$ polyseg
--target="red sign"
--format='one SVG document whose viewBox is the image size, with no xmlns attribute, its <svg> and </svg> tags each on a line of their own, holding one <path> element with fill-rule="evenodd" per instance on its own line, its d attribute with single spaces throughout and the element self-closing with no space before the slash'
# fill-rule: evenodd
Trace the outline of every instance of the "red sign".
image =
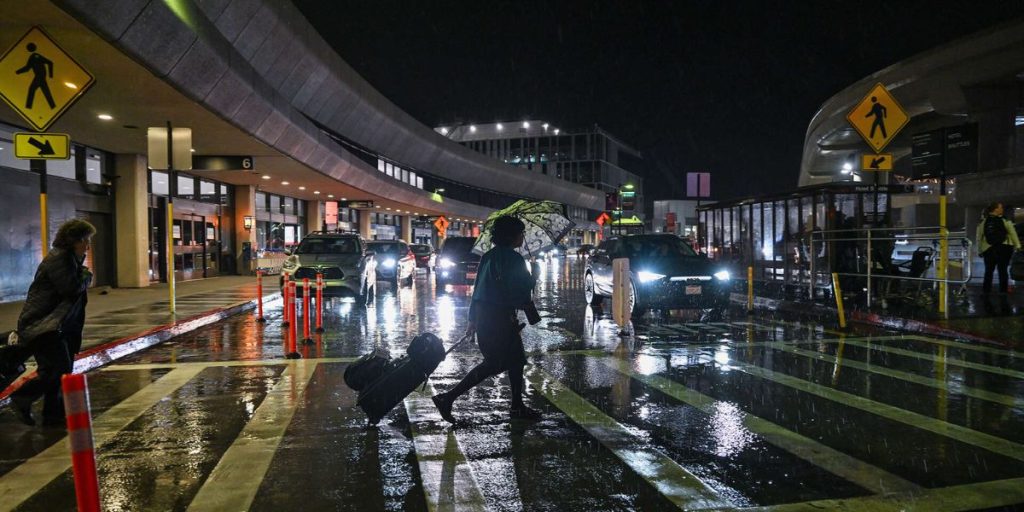
<svg viewBox="0 0 1024 512">
<path fill-rule="evenodd" d="M 676 216 L 675 212 L 666 212 L 666 232 L 674 232 L 676 224 Z"/>
<path fill-rule="evenodd" d="M 602 226 L 612 218 L 605 212 L 602 212 L 597 218 L 595 221 L 598 225 Z"/>
<path fill-rule="evenodd" d="M 338 220 L 338 203 L 334 201 L 325 202 L 325 223 L 329 225 L 337 224 Z"/>
</svg>

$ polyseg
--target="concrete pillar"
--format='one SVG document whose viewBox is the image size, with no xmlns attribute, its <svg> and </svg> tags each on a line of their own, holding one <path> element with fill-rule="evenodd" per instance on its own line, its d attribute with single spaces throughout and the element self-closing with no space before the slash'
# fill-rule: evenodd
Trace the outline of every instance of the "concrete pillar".
<svg viewBox="0 0 1024 512">
<path fill-rule="evenodd" d="M 365 240 L 372 240 L 371 223 L 370 221 L 371 211 L 367 210 L 358 210 L 359 234 Z"/>
<path fill-rule="evenodd" d="M 412 226 L 411 217 L 407 215 L 403 216 L 399 216 L 400 224 L 400 239 L 408 243 L 414 243 L 412 231 Z"/>
<path fill-rule="evenodd" d="M 255 199 L 256 187 L 249 185 L 240 185 L 235 187 L 234 220 L 234 228 L 235 252 L 237 259 L 237 270 L 240 275 L 254 275 L 257 244 L 255 221 L 256 211 Z M 252 226 L 249 230 L 245 228 L 245 216 L 252 216 Z M 244 251 L 247 243 L 249 250 Z"/>
<path fill-rule="evenodd" d="M 116 285 L 122 288 L 137 288 L 149 286 L 149 236 L 147 174 L 146 160 L 144 156 L 132 154 L 118 154 L 115 160 L 115 171 L 118 178 L 115 182 L 116 214 L 115 224 L 116 266 Z"/>
<path fill-rule="evenodd" d="M 307 201 L 305 214 L 306 216 L 306 232 L 309 233 L 316 231 L 321 231 L 325 230 L 324 223 L 323 203 L 320 201 Z"/>
</svg>

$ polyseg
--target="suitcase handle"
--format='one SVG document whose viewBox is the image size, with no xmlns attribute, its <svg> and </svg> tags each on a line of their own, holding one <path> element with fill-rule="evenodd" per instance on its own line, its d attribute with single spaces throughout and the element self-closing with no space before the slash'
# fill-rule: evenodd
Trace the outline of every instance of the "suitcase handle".
<svg viewBox="0 0 1024 512">
<path fill-rule="evenodd" d="M 466 334 L 458 341 L 445 351 L 445 356 L 446 356 L 456 348 L 466 341 L 471 338 L 471 335 L 467 334 Z"/>
</svg>

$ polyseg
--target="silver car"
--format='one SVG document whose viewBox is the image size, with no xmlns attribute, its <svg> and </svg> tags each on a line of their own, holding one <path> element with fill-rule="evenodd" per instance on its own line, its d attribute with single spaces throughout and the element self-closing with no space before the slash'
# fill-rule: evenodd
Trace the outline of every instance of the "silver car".
<svg viewBox="0 0 1024 512">
<path fill-rule="evenodd" d="M 358 235 L 321 232 L 314 232 L 305 237 L 287 258 L 282 267 L 282 272 L 290 275 L 300 283 L 297 289 L 297 296 L 302 296 L 302 279 L 308 277 L 313 285 L 319 272 L 324 275 L 324 296 L 343 297 L 354 297 L 360 302 L 366 302 L 374 295 L 376 279 L 376 262 L 372 254 L 367 254 L 365 245 Z M 282 287 L 284 279 L 283 274 L 280 280 Z"/>
</svg>

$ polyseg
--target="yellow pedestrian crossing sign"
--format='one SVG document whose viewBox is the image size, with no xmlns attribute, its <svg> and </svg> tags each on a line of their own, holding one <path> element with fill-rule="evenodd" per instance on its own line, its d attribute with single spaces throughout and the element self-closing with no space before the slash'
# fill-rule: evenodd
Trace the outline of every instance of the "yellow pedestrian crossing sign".
<svg viewBox="0 0 1024 512">
<path fill-rule="evenodd" d="M 21 159 L 70 159 L 70 140 L 69 135 L 60 133 L 22 133 L 14 133 L 15 157 Z"/>
<path fill-rule="evenodd" d="M 909 117 L 896 100 L 880 82 L 875 85 L 872 89 L 847 116 L 848 121 L 875 152 L 879 153 L 888 145 L 909 121 Z"/>
<path fill-rule="evenodd" d="M 893 155 L 890 153 L 878 153 L 876 154 L 862 154 L 862 171 L 893 171 Z"/>
<path fill-rule="evenodd" d="M 32 128 L 38 131 L 44 131 L 51 125 L 83 94 L 93 85 L 95 78 L 80 65 L 39 27 L 33 27 L 13 46 L 0 57 L 0 97 L 26 120 Z"/>
</svg>

